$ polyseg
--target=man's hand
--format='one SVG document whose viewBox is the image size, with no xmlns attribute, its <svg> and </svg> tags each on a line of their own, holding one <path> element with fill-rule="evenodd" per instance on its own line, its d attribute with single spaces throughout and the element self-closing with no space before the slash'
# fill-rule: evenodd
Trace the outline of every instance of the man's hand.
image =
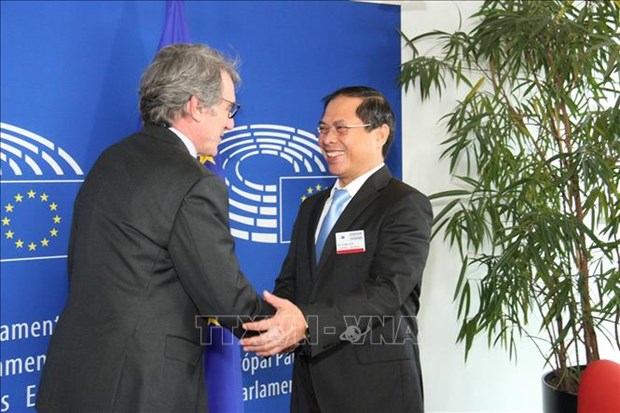
<svg viewBox="0 0 620 413">
<path fill-rule="evenodd" d="M 300 341 L 305 337 L 307 326 L 304 316 L 300 309 L 291 302 L 264 291 L 263 294 L 264 300 L 276 309 L 276 314 L 271 318 L 243 324 L 243 328 L 247 330 L 261 332 L 261 334 L 254 337 L 241 339 L 240 342 L 246 352 L 254 352 L 261 356 L 271 356 L 283 352 L 290 351 L 298 346 Z"/>
</svg>

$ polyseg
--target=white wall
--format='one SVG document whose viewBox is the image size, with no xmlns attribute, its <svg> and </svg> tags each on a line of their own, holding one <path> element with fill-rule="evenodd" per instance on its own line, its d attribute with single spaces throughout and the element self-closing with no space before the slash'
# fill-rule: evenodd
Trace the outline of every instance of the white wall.
<svg viewBox="0 0 620 413">
<path fill-rule="evenodd" d="M 459 326 L 456 319 L 457 305 L 452 300 L 455 285 L 460 268 L 460 262 L 457 250 L 451 250 L 438 236 L 433 242 L 423 282 L 421 309 L 419 314 L 421 347 L 425 392 L 425 403 L 427 412 L 536 412 L 541 410 L 541 376 L 543 372 L 542 360 L 531 343 L 525 340 L 519 348 L 518 362 L 510 361 L 506 352 L 500 349 L 488 350 L 485 339 L 475 343 L 466 364 L 464 360 L 464 345 L 456 343 Z M 403 149 L 403 177 L 405 181 L 427 194 L 450 189 L 451 182 L 448 171 L 448 161 L 439 161 L 441 149 L 440 144 L 446 136 L 444 127 L 438 123 L 441 116 L 453 108 L 457 98 L 465 96 L 455 90 L 444 92 L 441 99 L 433 99 L 422 103 L 418 91 L 410 88 L 407 94 L 403 92 L 402 109 Z M 482 4 L 477 1 L 410 1 L 401 3 L 401 29 L 409 37 L 434 29 L 453 31 L 459 26 L 459 8 L 463 19 L 463 29 L 468 27 L 467 17 Z M 411 57 L 410 50 L 403 48 L 403 61 Z M 434 205 L 436 214 L 441 205 Z"/>
<path fill-rule="evenodd" d="M 451 302 L 460 267 L 458 252 L 449 248 L 438 236 L 433 242 L 423 282 L 421 309 L 419 315 L 421 348 L 425 393 L 425 403 L 427 412 L 538 412 L 542 410 L 541 377 L 545 370 L 542 358 L 530 340 L 524 339 L 518 347 L 518 360 L 509 360 L 508 353 L 500 349 L 488 349 L 485 337 L 475 343 L 466 364 L 464 360 L 464 345 L 456 343 L 459 325 L 456 319 L 457 303 Z M 439 123 L 441 116 L 449 112 L 464 94 L 449 90 L 443 94 L 441 100 L 434 98 L 421 103 L 418 90 L 410 89 L 406 94 L 403 90 L 402 109 L 403 149 L 403 177 L 406 182 L 428 194 L 450 189 L 451 185 L 447 161 L 439 161 L 441 149 L 440 142 L 446 138 L 445 127 Z M 421 33 L 436 29 L 452 32 L 459 27 L 459 8 L 462 16 L 462 29 L 466 31 L 471 25 L 467 18 L 481 5 L 480 1 L 430 1 L 401 1 L 401 30 L 410 38 Z M 604 343 L 601 356 L 620 361 L 620 354 Z M 402 61 L 408 60 L 411 56 L 408 48 L 403 48 Z M 434 205 L 436 213 L 442 205 Z M 425 49 L 433 44 L 424 44 Z"/>
</svg>

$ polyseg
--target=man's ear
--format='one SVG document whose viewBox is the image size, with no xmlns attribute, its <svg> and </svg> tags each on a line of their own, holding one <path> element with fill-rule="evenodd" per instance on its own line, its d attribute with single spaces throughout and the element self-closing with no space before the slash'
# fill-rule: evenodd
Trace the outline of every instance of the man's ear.
<svg viewBox="0 0 620 413">
<path fill-rule="evenodd" d="M 186 111 L 191 118 L 196 122 L 200 122 L 198 117 L 197 119 L 197 116 L 202 106 L 200 102 L 196 96 L 192 95 L 191 97 L 186 104 L 186 108 L 185 106 Z"/>
<path fill-rule="evenodd" d="M 386 142 L 390 133 L 390 127 L 386 124 L 384 124 L 374 130 L 377 132 L 376 137 L 376 141 L 378 148 L 382 148 Z"/>
</svg>

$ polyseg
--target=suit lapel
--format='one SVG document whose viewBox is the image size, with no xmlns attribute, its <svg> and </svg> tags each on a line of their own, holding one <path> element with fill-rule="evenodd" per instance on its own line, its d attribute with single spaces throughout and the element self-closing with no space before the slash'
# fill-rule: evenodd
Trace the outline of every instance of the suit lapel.
<svg viewBox="0 0 620 413">
<path fill-rule="evenodd" d="M 358 230 L 364 228 L 352 228 L 351 226 L 359 215 L 379 196 L 382 189 L 388 184 L 392 177 L 387 166 L 384 166 L 368 178 L 357 193 L 351 200 L 335 224 L 326 241 L 321 258 L 316 269 L 318 273 L 326 261 L 336 254 L 335 233 L 351 230 Z M 313 227 L 316 231 L 317 222 L 323 207 L 325 200 L 322 201 Z M 314 248 L 314 241 L 312 245 Z"/>
</svg>

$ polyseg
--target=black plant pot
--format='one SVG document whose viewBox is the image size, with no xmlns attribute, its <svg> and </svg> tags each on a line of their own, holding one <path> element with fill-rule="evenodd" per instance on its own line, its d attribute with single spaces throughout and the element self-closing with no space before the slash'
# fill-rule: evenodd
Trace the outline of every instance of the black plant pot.
<svg viewBox="0 0 620 413">
<path fill-rule="evenodd" d="M 551 372 L 544 375 L 542 379 L 543 413 L 577 413 L 577 395 L 559 390 L 557 390 L 549 384 L 549 379 L 555 376 L 555 372 Z"/>
</svg>

